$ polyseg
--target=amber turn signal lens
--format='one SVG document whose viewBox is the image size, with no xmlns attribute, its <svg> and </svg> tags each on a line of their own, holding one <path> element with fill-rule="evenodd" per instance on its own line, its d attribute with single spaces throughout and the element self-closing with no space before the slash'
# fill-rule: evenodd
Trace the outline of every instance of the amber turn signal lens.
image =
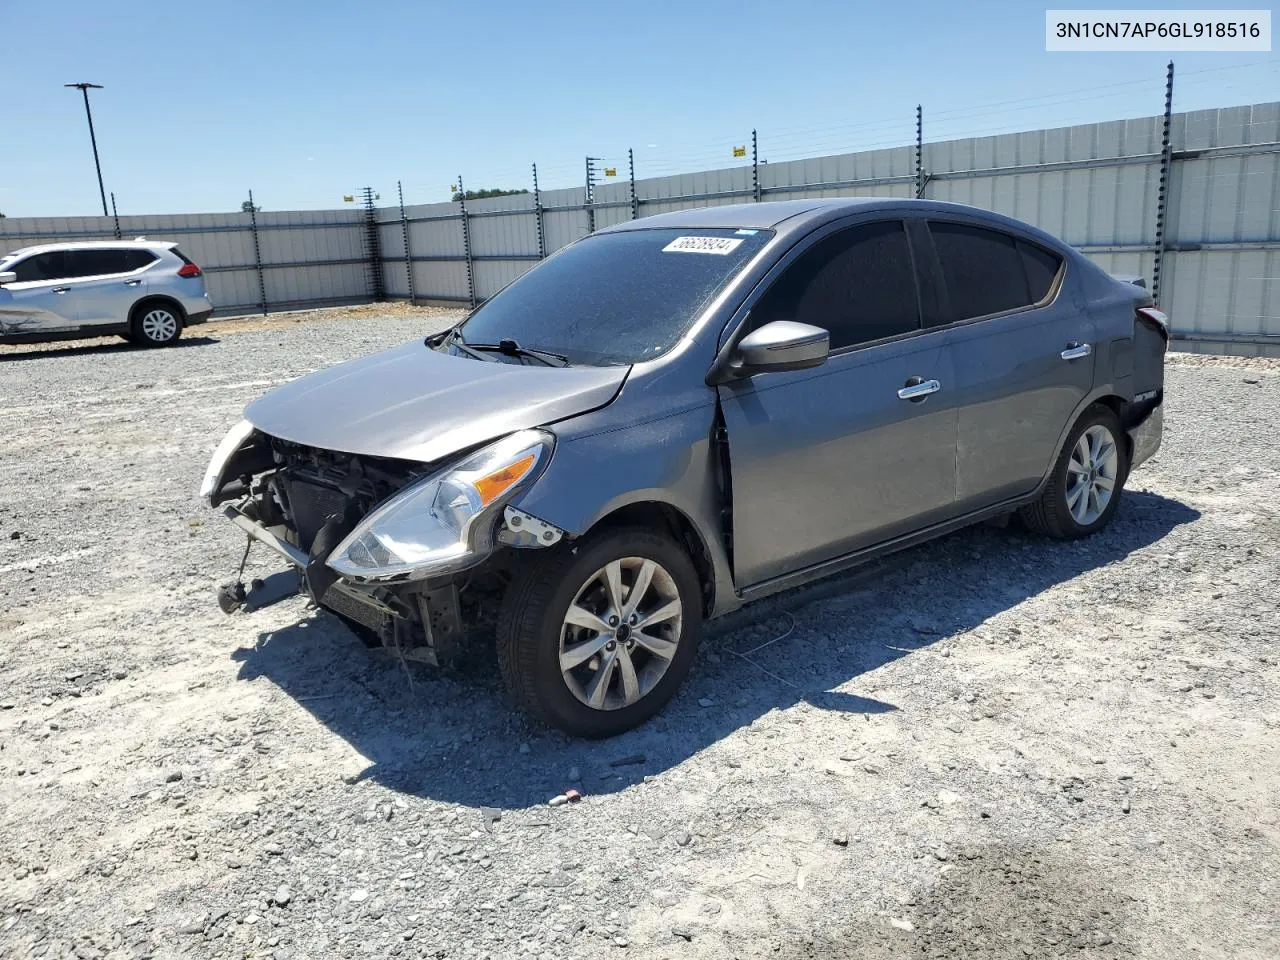
<svg viewBox="0 0 1280 960">
<path fill-rule="evenodd" d="M 535 464 L 537 457 L 536 452 L 530 452 L 519 459 L 475 481 L 474 486 L 479 495 L 483 506 L 487 506 L 526 476 Z"/>
</svg>

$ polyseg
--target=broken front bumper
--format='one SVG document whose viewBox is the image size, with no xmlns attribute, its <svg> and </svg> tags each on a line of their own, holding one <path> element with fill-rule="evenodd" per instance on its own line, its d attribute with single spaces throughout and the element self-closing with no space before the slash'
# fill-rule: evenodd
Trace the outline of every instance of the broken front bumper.
<svg viewBox="0 0 1280 960">
<path fill-rule="evenodd" d="M 307 591 L 317 603 L 374 628 L 383 623 L 386 617 L 402 616 L 404 612 L 377 595 L 376 588 L 364 588 L 341 579 L 333 579 L 325 588 L 318 590 L 307 587 Z M 242 513 L 237 506 L 224 506 L 223 514 L 251 538 L 267 547 L 289 562 L 299 575 L 298 593 L 310 582 L 316 582 L 306 576 L 307 570 L 324 561 L 319 558 L 313 558 L 275 532 Z M 249 606 L 254 607 L 267 605 L 263 603 L 254 604 L 250 593 Z M 272 599 L 282 599 L 288 593 Z"/>
<path fill-rule="evenodd" d="M 1164 419 L 1162 402 L 1154 406 L 1143 420 L 1127 430 L 1131 443 L 1131 453 L 1130 470 L 1134 469 L 1155 455 L 1161 447 Z"/>
</svg>

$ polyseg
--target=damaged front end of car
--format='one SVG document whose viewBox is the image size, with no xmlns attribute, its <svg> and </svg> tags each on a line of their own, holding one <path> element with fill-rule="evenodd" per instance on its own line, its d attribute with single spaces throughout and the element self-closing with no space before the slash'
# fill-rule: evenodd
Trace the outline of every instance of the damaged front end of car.
<svg viewBox="0 0 1280 960">
<path fill-rule="evenodd" d="M 554 449 L 555 437 L 546 430 L 526 429 L 436 462 L 425 463 L 315 448 L 270 435 L 241 420 L 214 452 L 200 495 L 222 512 L 249 537 L 245 554 L 259 543 L 289 562 L 286 570 L 246 587 L 239 579 L 219 589 L 219 604 L 225 612 L 260 608 L 300 592 L 348 623 L 368 643 L 392 648 L 405 658 L 440 664 L 459 659 L 474 635 L 492 630 L 494 613 L 510 575 L 513 550 L 553 547 L 565 533 L 511 505 L 545 470 Z"/>
</svg>

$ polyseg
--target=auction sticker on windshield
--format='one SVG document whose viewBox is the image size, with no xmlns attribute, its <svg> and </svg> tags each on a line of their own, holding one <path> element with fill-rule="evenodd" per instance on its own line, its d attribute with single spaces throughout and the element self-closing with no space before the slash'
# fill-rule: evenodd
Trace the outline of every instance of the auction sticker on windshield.
<svg viewBox="0 0 1280 960">
<path fill-rule="evenodd" d="M 681 236 L 673 240 L 663 248 L 663 252 L 697 253 L 719 255 L 728 255 L 744 241 L 738 238 L 720 237 L 690 236 Z"/>
</svg>

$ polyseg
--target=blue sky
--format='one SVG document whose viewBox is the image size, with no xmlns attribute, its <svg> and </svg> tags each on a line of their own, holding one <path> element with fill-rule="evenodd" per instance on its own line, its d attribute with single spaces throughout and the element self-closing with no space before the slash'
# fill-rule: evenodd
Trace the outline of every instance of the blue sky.
<svg viewBox="0 0 1280 960">
<path fill-rule="evenodd" d="M 90 215 L 100 208 L 82 102 L 64 83 L 85 80 L 106 86 L 91 95 L 107 190 L 115 191 L 121 214 L 236 210 L 251 186 L 259 203 L 272 210 L 339 206 L 342 196 L 370 183 L 389 201 L 400 178 L 409 203 L 445 200 L 459 171 L 469 187 L 529 187 L 529 163 L 537 160 L 543 187 L 579 185 L 587 152 L 624 165 L 628 146 L 636 149 L 638 177 L 731 165 L 731 148 L 759 129 L 762 157 L 775 160 L 911 142 L 916 104 L 924 103 L 927 140 L 1155 114 L 1162 108 L 1165 54 L 1044 52 L 1044 5 L 992 0 L 962 3 L 660 2 L 403 2 L 337 3 L 332 0 L 223 0 L 216 4 L 127 5 L 68 0 L 23 6 L 20 16 L 6 16 L 0 88 L 8 92 L 0 126 L 0 211 L 10 215 Z M 1176 110 L 1280 99 L 1280 55 L 1177 53 Z"/>
</svg>

